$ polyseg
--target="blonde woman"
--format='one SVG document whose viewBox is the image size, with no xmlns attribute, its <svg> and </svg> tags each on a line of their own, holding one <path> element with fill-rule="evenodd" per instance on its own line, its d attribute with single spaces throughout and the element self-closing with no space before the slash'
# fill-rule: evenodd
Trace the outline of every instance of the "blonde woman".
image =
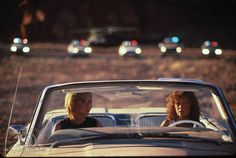
<svg viewBox="0 0 236 158">
<path fill-rule="evenodd" d="M 55 131 L 61 129 L 70 129 L 77 128 L 96 127 L 100 127 L 101 125 L 99 121 L 93 118 L 89 117 L 88 116 L 89 113 L 92 107 L 92 94 L 88 92 L 84 93 L 67 93 L 65 99 L 65 107 L 67 111 L 68 115 L 68 117 L 62 120 L 55 125 Z"/>
</svg>

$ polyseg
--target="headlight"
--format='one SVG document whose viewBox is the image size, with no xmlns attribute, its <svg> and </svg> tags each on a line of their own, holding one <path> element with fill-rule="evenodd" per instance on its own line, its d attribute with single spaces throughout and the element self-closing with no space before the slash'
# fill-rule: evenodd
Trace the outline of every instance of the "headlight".
<svg viewBox="0 0 236 158">
<path fill-rule="evenodd" d="M 161 52 L 166 52 L 166 47 L 161 47 Z"/>
<path fill-rule="evenodd" d="M 24 53 L 28 53 L 30 50 L 30 48 L 28 47 L 23 47 L 23 51 Z"/>
<path fill-rule="evenodd" d="M 140 48 L 136 48 L 135 50 L 136 54 L 141 54 L 141 49 Z"/>
<path fill-rule="evenodd" d="M 90 47 L 86 47 L 84 50 L 85 53 L 91 53 L 92 52 L 92 48 Z"/>
<path fill-rule="evenodd" d="M 72 52 L 73 50 L 73 46 L 68 46 L 67 49 L 68 52 Z"/>
<path fill-rule="evenodd" d="M 12 52 L 16 52 L 17 51 L 17 47 L 15 46 L 11 46 L 10 49 Z"/>
<path fill-rule="evenodd" d="M 75 47 L 76 48 L 73 48 L 71 52 L 76 54 L 77 52 L 78 54 L 79 49 Z"/>
<path fill-rule="evenodd" d="M 220 49 L 216 49 L 215 52 L 216 55 L 221 55 L 222 54 L 222 50 Z"/>
<path fill-rule="evenodd" d="M 122 56 L 128 51 L 123 47 L 120 47 L 119 50 L 119 55 Z"/>
<path fill-rule="evenodd" d="M 209 49 L 202 49 L 202 54 L 207 55 L 210 53 Z"/>
<path fill-rule="evenodd" d="M 177 47 L 176 50 L 177 53 L 181 53 L 182 52 L 182 48 L 181 47 Z"/>
</svg>

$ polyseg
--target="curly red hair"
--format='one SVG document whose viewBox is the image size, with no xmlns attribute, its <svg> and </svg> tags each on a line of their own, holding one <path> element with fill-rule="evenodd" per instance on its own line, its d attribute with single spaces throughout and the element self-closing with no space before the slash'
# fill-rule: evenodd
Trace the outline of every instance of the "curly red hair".
<svg viewBox="0 0 236 158">
<path fill-rule="evenodd" d="M 179 98 L 188 100 L 189 103 L 190 101 L 190 108 L 189 119 L 192 120 L 200 122 L 199 121 L 199 117 L 200 113 L 199 108 L 199 103 L 194 93 L 189 91 L 175 91 L 168 96 L 166 100 L 167 102 L 167 119 L 170 120 L 178 120 L 178 116 L 175 109 L 175 104 L 176 102 Z"/>
</svg>

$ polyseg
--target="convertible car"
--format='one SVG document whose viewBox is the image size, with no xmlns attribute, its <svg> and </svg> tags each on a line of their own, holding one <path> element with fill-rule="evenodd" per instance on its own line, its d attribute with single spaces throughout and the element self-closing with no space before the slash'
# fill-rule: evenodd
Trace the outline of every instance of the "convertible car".
<svg viewBox="0 0 236 158">
<path fill-rule="evenodd" d="M 52 85 L 47 87 L 43 90 L 36 106 L 34 114 L 30 123 L 26 126 L 16 125 L 11 125 L 9 130 L 18 134 L 18 140 L 14 146 L 10 149 L 6 156 L 15 156 L 19 157 L 30 156 L 96 156 L 179 156 L 192 155 L 196 156 L 203 155 L 236 155 L 236 124 L 232 113 L 220 88 L 200 80 L 184 79 L 161 78 L 157 80 L 122 80 L 100 81 L 77 82 Z M 67 117 L 67 112 L 64 107 L 64 98 L 67 93 L 81 93 L 86 92 L 92 93 L 92 108 L 88 116 L 96 119 L 101 123 L 101 127 L 96 127 L 54 130 L 55 124 L 59 121 Z M 160 126 L 167 114 L 166 97 L 174 91 L 189 91 L 195 94 L 199 103 L 199 107 L 200 111 L 199 122 L 188 120 L 177 121 L 164 128 Z M 179 126 L 186 123 L 190 124 L 190 126 Z"/>
</svg>

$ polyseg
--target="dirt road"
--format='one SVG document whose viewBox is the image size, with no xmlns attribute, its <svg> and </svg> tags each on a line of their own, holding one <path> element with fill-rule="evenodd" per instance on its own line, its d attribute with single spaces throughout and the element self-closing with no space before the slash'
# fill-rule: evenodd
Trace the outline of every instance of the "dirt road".
<svg viewBox="0 0 236 158">
<path fill-rule="evenodd" d="M 160 53 L 157 47 L 149 46 L 144 46 L 142 50 L 142 54 L 141 58 L 125 58 L 119 57 L 116 47 L 104 48 L 94 48 L 94 53 L 91 57 L 85 58 L 71 58 L 67 56 L 65 44 L 33 44 L 31 53 L 27 56 L 10 56 L 6 54 L 9 52 L 3 52 L 0 62 L 0 104 L 1 108 L 0 113 L 0 127 L 1 132 L 0 141 L 0 153 L 2 153 L 4 144 L 4 139 L 16 83 L 20 67 L 23 69 L 17 96 L 16 99 L 12 120 L 12 124 L 25 124 L 30 120 L 38 97 L 42 89 L 46 86 L 58 83 L 79 81 L 98 80 L 123 79 L 156 79 L 160 77 L 182 77 L 200 79 L 220 86 L 225 94 L 225 95 L 236 117 L 236 102 L 235 98 L 236 94 L 236 51 L 230 50 L 224 50 L 224 55 L 220 58 L 205 58 L 201 56 L 200 49 L 185 49 L 183 53 L 180 57 L 169 57 L 161 58 Z"/>
</svg>

